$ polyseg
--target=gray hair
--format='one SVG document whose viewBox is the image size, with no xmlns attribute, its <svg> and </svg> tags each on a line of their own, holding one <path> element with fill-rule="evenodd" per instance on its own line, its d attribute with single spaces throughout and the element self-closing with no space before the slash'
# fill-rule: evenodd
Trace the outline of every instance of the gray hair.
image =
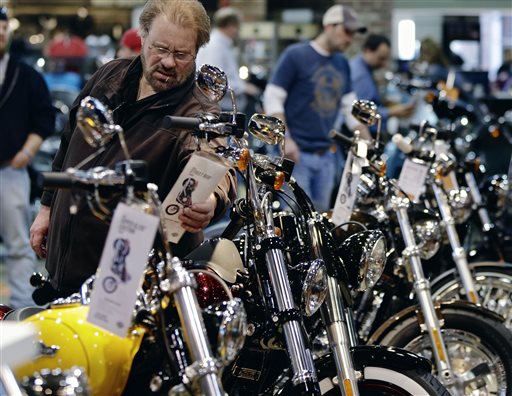
<svg viewBox="0 0 512 396">
<path fill-rule="evenodd" d="M 196 51 L 210 40 L 210 20 L 203 5 L 198 0 L 148 0 L 144 7 L 139 19 L 141 37 L 147 37 L 153 21 L 159 15 L 164 14 L 169 20 L 178 25 L 185 28 L 191 28 L 197 31 Z"/>
</svg>

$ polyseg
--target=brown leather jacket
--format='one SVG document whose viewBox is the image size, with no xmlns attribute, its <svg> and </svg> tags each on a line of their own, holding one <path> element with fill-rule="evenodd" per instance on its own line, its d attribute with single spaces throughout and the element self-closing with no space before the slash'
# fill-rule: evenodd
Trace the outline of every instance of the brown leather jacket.
<svg viewBox="0 0 512 396">
<path fill-rule="evenodd" d="M 163 128 L 162 123 L 164 115 L 189 116 L 205 112 L 219 113 L 218 105 L 209 101 L 196 87 L 191 76 L 182 86 L 167 92 L 163 92 L 140 101 L 135 100 L 142 69 L 139 56 L 132 61 L 126 58 L 112 61 L 97 71 L 84 88 L 72 107 L 68 128 L 61 140 L 61 145 L 53 164 L 53 170 L 60 171 L 76 165 L 96 150 L 86 144 L 76 125 L 76 111 L 81 99 L 88 95 L 97 98 L 113 111 L 114 121 L 123 127 L 129 151 L 133 160 L 145 160 L 148 164 L 149 181 L 158 185 L 161 200 L 167 195 L 195 148 L 195 144 L 189 132 Z M 51 205 L 50 222 L 47 244 L 48 255 L 46 265 L 53 288 L 65 294 L 78 290 L 81 284 L 96 271 L 108 230 L 109 225 L 94 216 L 84 202 L 78 202 L 78 213 L 74 215 L 68 214 L 72 196 L 68 190 L 59 190 L 55 192 L 45 191 L 42 198 L 42 205 Z M 234 199 L 236 192 L 236 178 L 232 169 L 215 190 L 217 201 L 216 217 L 221 215 Z M 114 138 L 103 153 L 82 167 L 86 169 L 96 166 L 112 167 L 124 158 L 118 139 Z M 202 233 L 192 234 L 186 232 L 178 245 L 174 247 L 173 253 L 183 256 L 203 240 Z"/>
</svg>

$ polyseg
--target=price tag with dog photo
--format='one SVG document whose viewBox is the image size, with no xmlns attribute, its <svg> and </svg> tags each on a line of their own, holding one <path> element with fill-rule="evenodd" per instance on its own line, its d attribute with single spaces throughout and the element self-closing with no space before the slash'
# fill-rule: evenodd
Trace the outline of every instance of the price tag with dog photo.
<svg viewBox="0 0 512 396">
<path fill-rule="evenodd" d="M 122 337 L 125 337 L 132 322 L 132 316 L 137 297 L 137 292 L 140 285 L 150 250 L 151 250 L 159 223 L 159 217 L 142 212 L 121 202 L 117 207 L 114 214 L 102 254 L 91 297 L 90 308 L 87 319 L 91 323 Z"/>
<path fill-rule="evenodd" d="M 174 243 L 178 243 L 185 231 L 181 226 L 179 216 L 183 209 L 190 206 L 194 203 L 204 202 L 216 188 L 221 180 L 229 170 L 229 165 L 224 161 L 218 157 L 208 152 L 199 151 L 192 154 L 188 162 L 167 196 L 164 200 L 161 206 L 161 215 L 163 218 L 168 241 Z"/>
</svg>

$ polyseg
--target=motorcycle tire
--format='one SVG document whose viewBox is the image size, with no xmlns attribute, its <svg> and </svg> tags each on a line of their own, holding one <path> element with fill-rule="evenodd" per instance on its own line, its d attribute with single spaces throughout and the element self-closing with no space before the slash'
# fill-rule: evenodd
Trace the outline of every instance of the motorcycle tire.
<svg viewBox="0 0 512 396">
<path fill-rule="evenodd" d="M 507 328 L 512 331 L 512 264 L 492 262 L 481 262 L 471 263 L 470 267 L 480 301 L 482 306 L 496 313 L 505 319 L 504 323 Z M 465 294 L 456 270 L 452 270 L 441 275 L 431 282 L 431 288 L 433 299 L 437 301 L 461 300 L 465 300 Z"/>
<path fill-rule="evenodd" d="M 421 369 L 409 370 L 400 370 L 381 367 L 365 366 L 363 373 L 364 380 L 358 381 L 358 390 L 360 396 L 417 396 L 421 395 L 426 396 L 450 396 L 450 394 L 436 378 L 431 374 Z M 339 385 L 335 385 L 331 376 L 324 377 L 319 380 L 321 395 L 329 396 L 342 395 Z"/>
<path fill-rule="evenodd" d="M 485 314 L 479 313 L 475 308 L 466 309 L 443 307 L 440 312 L 445 323 L 442 327 L 443 338 L 446 344 L 452 368 L 456 376 L 465 378 L 464 389 L 455 389 L 453 394 L 472 395 L 495 395 L 512 396 L 512 333 L 499 321 Z M 430 340 L 426 333 L 422 333 L 417 317 L 413 315 L 397 321 L 381 334 L 377 341 L 382 345 L 394 346 L 402 348 L 432 360 L 433 356 Z"/>
</svg>

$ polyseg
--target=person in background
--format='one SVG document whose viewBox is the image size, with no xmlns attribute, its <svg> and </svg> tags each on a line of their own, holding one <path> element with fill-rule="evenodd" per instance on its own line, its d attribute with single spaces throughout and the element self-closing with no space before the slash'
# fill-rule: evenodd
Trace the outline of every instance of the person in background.
<svg viewBox="0 0 512 396">
<path fill-rule="evenodd" d="M 230 7 L 225 7 L 220 9 L 213 15 L 213 21 L 214 27 L 211 34 L 210 42 L 204 47 L 199 50 L 196 61 L 197 68 L 204 64 L 209 64 L 217 67 L 224 71 L 228 79 L 229 86 L 233 89 L 236 96 L 238 111 L 244 112 L 247 102 L 245 95 L 258 96 L 262 91 L 255 85 L 240 78 L 239 73 L 239 65 L 235 51 L 235 43 L 238 37 L 241 23 L 241 15 L 237 9 Z M 229 111 L 233 108 L 229 93 L 220 103 L 222 110 Z"/>
<path fill-rule="evenodd" d="M 71 109 L 68 128 L 62 135 L 61 144 L 53 164 L 54 171 L 60 171 L 77 165 L 94 151 L 83 139 L 76 122 L 77 110 L 81 100 L 88 95 L 98 98 L 113 111 L 113 121 L 124 129 L 128 149 L 133 159 L 146 161 L 149 182 L 156 184 L 161 200 L 166 197 L 196 148 L 196 143 L 190 133 L 166 127 L 163 122 L 166 115 L 183 116 L 194 116 L 199 113 L 219 113 L 219 105 L 210 101 L 195 85 L 195 60 L 198 49 L 209 40 L 210 28 L 209 18 L 202 4 L 196 0 L 147 0 L 139 19 L 142 45 L 141 55 L 134 58 L 120 58 L 107 63 L 94 74 L 83 89 Z M 96 272 L 109 228 L 108 224 L 95 217 L 83 201 L 73 216 L 68 215 L 72 196 L 69 191 L 59 190 L 55 192 L 44 191 L 41 201 L 41 208 L 31 228 L 31 245 L 39 256 L 46 256 L 46 266 L 55 296 L 65 296 L 77 291 L 85 280 Z M 206 201 L 195 203 L 181 212 L 179 219 L 186 232 L 178 244 L 173 244 L 173 254 L 182 257 L 202 242 L 202 230 L 215 218 L 220 217 L 235 198 L 236 186 L 234 172 L 231 168 Z M 103 155 L 84 165 L 85 169 L 95 166 L 113 167 L 125 158 L 118 139 L 112 139 Z"/>
<path fill-rule="evenodd" d="M 379 92 L 379 88 L 376 82 L 374 73 L 378 70 L 386 67 L 389 61 L 391 53 L 391 48 L 389 39 L 382 35 L 370 34 L 363 43 L 361 53 L 355 57 L 351 59 L 350 64 L 351 69 L 352 87 L 359 99 L 372 100 L 377 106 L 377 110 L 382 118 L 382 132 L 387 132 L 387 123 L 390 117 L 405 118 L 410 117 L 414 112 L 415 108 L 415 104 L 414 100 L 406 103 L 402 103 L 389 106 L 385 106 Z M 385 147 L 385 153 L 388 158 L 387 163 L 387 174 L 391 177 L 396 177 L 402 165 L 404 158 L 394 143 L 388 141 Z M 376 137 L 377 125 L 375 125 L 370 128 L 371 133 Z M 389 137 L 381 135 L 379 139 L 389 140 Z"/>
<path fill-rule="evenodd" d="M 336 157 L 336 148 L 329 136 L 330 129 L 335 128 L 341 110 L 343 121 L 351 130 L 359 129 L 364 137 L 369 135 L 367 128 L 361 125 L 351 114 L 351 106 L 356 97 L 352 89 L 349 64 L 342 52 L 347 49 L 356 33 L 363 33 L 367 30 L 360 22 L 354 10 L 347 6 L 337 4 L 328 9 L 323 16 L 323 29 L 319 36 L 310 42 L 298 43 L 288 47 L 279 58 L 264 94 L 264 107 L 266 113 L 280 118 L 286 123 L 285 148 L 285 155 L 295 162 L 294 177 L 312 200 L 318 210 L 323 211 L 330 208 L 331 196 L 334 188 L 337 162 Z"/>
<path fill-rule="evenodd" d="M 416 106 L 413 101 L 406 103 L 398 104 L 388 107 L 384 105 L 375 79 L 374 72 L 387 66 L 391 53 L 391 48 L 389 39 L 382 35 L 374 34 L 370 34 L 366 39 L 363 44 L 361 53 L 350 60 L 351 76 L 352 87 L 358 98 L 373 101 L 378 107 L 378 112 L 382 118 L 382 125 L 385 131 L 386 129 L 387 120 L 391 117 L 405 118 L 412 115 Z"/>
<path fill-rule="evenodd" d="M 140 54 L 142 45 L 140 36 L 137 28 L 130 28 L 124 32 L 121 38 L 119 45 L 120 45 L 115 58 L 134 57 Z"/>
<path fill-rule="evenodd" d="M 42 76 L 31 67 L 14 59 L 8 52 L 9 32 L 7 9 L 3 6 L 0 11 L 0 138 L 2 142 L 0 146 L 0 235 L 6 248 L 6 258 L 7 280 L 11 290 L 9 304 L 13 308 L 20 308 L 34 304 L 31 297 L 32 289 L 29 282 L 30 277 L 36 269 L 36 258 L 30 246 L 29 229 L 31 219 L 29 198 L 30 194 L 30 183 L 27 167 L 37 152 L 43 140 L 53 132 L 55 116 L 47 86 Z"/>
</svg>

